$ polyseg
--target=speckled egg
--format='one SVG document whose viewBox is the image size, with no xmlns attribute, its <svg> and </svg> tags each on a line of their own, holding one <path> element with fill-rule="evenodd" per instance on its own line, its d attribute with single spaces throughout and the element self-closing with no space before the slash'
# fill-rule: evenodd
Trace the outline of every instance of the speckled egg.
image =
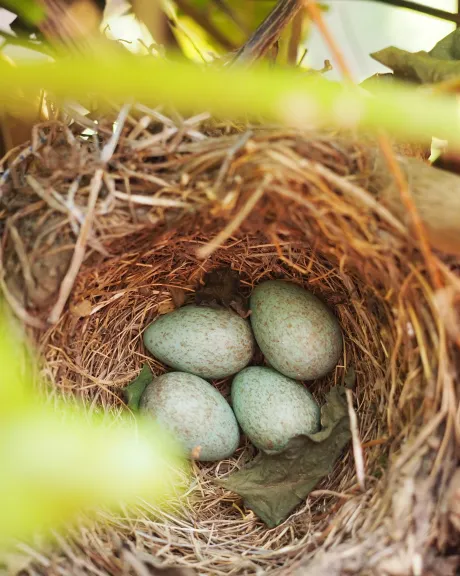
<svg viewBox="0 0 460 576">
<path fill-rule="evenodd" d="M 297 285 L 278 280 L 263 282 L 255 288 L 250 298 L 251 322 L 254 334 L 260 349 L 271 366 L 286 376 L 299 380 L 310 380 L 322 377 L 331 371 L 336 365 L 342 353 L 342 333 L 338 321 L 329 309 L 316 296 Z"/>
<path fill-rule="evenodd" d="M 242 429 L 255 446 L 267 453 L 277 453 L 285 448 L 290 439 L 298 435 L 316 433 L 320 428 L 320 408 L 309 391 L 301 384 L 267 367 L 248 367 L 234 377 L 231 392 L 233 410 Z"/>
<path fill-rule="evenodd" d="M 162 362 L 180 371 L 189 372 L 202 377 L 214 379 L 226 377 L 236 373 L 247 365 L 251 359 L 254 349 L 254 339 L 249 322 L 230 310 L 196 306 L 186 306 L 159 317 L 144 332 L 144 344 L 153 356 Z"/>
<path fill-rule="evenodd" d="M 146 388 L 141 398 L 140 405 L 140 411 L 153 417 L 171 433 L 183 447 L 187 456 L 202 461 L 214 461 L 226 458 L 233 454 L 239 443 L 239 429 L 234 413 L 225 399 L 213 386 L 201 378 L 192 374 L 180 372 L 170 372 L 155 379 Z"/>
</svg>

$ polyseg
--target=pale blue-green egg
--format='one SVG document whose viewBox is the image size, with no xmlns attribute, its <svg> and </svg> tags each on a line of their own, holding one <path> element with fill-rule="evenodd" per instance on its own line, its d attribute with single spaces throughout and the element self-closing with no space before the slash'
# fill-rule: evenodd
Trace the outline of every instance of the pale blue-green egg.
<svg viewBox="0 0 460 576">
<path fill-rule="evenodd" d="M 180 372 L 171 372 L 154 379 L 146 388 L 140 400 L 140 410 L 142 414 L 151 416 L 173 435 L 182 446 L 186 455 L 202 461 L 214 461 L 223 459 L 232 455 L 239 445 L 239 429 L 234 413 L 225 399 L 216 388 L 201 378 L 192 374 Z"/>
<path fill-rule="evenodd" d="M 320 408 L 311 394 L 303 385 L 281 374 L 270 368 L 253 366 L 246 368 L 234 377 L 231 390 L 232 405 L 236 417 L 243 431 L 254 445 L 268 454 L 275 453 L 282 451 L 293 437 L 300 435 L 316 433 L 320 428 Z"/>
<path fill-rule="evenodd" d="M 342 333 L 339 323 L 327 306 L 314 295 L 298 285 L 278 280 L 263 282 L 254 289 L 250 299 L 251 323 L 255 338 L 266 359 L 273 368 L 285 375 L 296 380 L 310 380 L 322 377 L 334 369 L 342 353 Z"/>
<path fill-rule="evenodd" d="M 249 322 L 230 310 L 190 305 L 178 309 L 168 314 L 158 317 L 144 332 L 144 343 L 146 347 L 155 358 L 177 370 L 188 372 L 206 378 L 214 379 L 227 377 L 236 373 L 247 365 L 251 359 L 254 351 L 254 339 Z"/>
</svg>

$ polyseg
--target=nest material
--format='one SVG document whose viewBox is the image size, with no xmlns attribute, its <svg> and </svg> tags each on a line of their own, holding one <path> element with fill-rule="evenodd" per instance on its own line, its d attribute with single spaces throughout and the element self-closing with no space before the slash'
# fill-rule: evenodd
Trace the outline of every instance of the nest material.
<svg viewBox="0 0 460 576">
<path fill-rule="evenodd" d="M 343 358 L 332 375 L 311 385 L 311 391 L 320 402 L 331 386 L 343 383 L 347 370 L 355 370 L 353 446 L 346 450 L 333 472 L 283 524 L 269 531 L 239 499 L 214 483 L 253 458 L 254 448 L 245 443 L 229 461 L 195 465 L 195 480 L 185 498 L 166 513 L 143 506 L 115 516 L 102 513 L 93 530 L 75 528 L 51 553 L 37 555 L 31 571 L 49 574 L 145 574 L 162 566 L 194 569 L 197 574 L 244 574 L 287 573 L 320 575 L 363 574 L 454 574 L 458 558 L 451 552 L 458 545 L 460 477 L 455 473 L 460 429 L 458 420 L 460 372 L 458 311 L 460 296 L 459 259 L 433 256 L 442 286 L 434 289 L 420 253 L 405 227 L 365 189 L 373 167 L 360 143 L 329 137 L 276 130 L 234 131 L 226 135 L 214 127 L 200 130 L 190 122 L 177 125 L 156 113 L 148 119 L 162 121 L 146 132 L 146 122 L 129 117 L 120 141 L 107 166 L 101 165 L 99 148 L 56 123 L 38 130 L 34 149 L 13 161 L 3 200 L 3 292 L 19 316 L 32 327 L 44 359 L 44 369 L 56 390 L 84 398 L 93 409 L 123 411 L 120 390 L 137 375 L 145 360 L 158 375 L 166 368 L 147 355 L 142 345 L 141 332 L 156 316 L 174 308 L 174 287 L 192 293 L 205 272 L 226 264 L 239 272 L 246 294 L 263 279 L 284 278 L 301 284 L 323 298 L 340 318 L 346 340 Z M 215 383 L 224 394 L 228 393 L 229 380 Z M 105 141 L 111 136 L 106 124 L 99 127 Z M 61 318 L 49 327 L 45 320 L 56 313 Z"/>
</svg>

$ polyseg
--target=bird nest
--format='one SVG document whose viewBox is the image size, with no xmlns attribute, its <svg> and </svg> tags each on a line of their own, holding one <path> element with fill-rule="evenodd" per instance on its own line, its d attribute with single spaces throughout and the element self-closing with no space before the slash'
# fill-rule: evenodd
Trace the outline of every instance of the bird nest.
<svg viewBox="0 0 460 576">
<path fill-rule="evenodd" d="M 340 137 L 276 129 L 221 127 L 200 116 L 180 123 L 154 111 L 138 110 L 112 131 L 113 118 L 99 122 L 97 139 L 55 122 L 36 127 L 31 147 L 11 155 L 3 186 L 2 290 L 12 308 L 32 332 L 43 359 L 45 373 L 53 385 L 50 393 L 75 394 L 94 410 L 121 412 L 125 409 L 121 393 L 146 361 L 156 375 L 167 369 L 148 355 L 142 343 L 142 331 L 155 317 L 175 308 L 178 292 L 192 295 L 205 272 L 227 265 L 239 273 L 244 295 L 263 279 L 283 278 L 305 286 L 328 304 L 340 320 L 345 339 L 344 354 L 333 373 L 308 387 L 321 403 L 330 389 L 355 374 L 354 388 L 348 402 L 352 439 L 330 473 L 281 525 L 270 529 L 238 497 L 218 483 L 254 457 L 254 448 L 244 441 L 232 458 L 216 463 L 193 463 L 194 479 L 185 496 L 166 512 L 143 505 L 112 516 L 102 511 L 92 529 L 75 527 L 49 552 L 36 552 L 31 571 L 50 574 L 146 574 L 165 568 L 200 574 L 386 574 L 455 574 L 457 537 L 453 527 L 460 527 L 460 477 L 455 474 L 459 435 L 458 389 L 460 381 L 458 314 L 460 260 L 432 253 L 429 267 L 409 229 L 384 206 L 370 184 L 375 168 L 368 146 Z M 214 383 L 226 395 L 230 383 L 226 380 Z"/>
</svg>

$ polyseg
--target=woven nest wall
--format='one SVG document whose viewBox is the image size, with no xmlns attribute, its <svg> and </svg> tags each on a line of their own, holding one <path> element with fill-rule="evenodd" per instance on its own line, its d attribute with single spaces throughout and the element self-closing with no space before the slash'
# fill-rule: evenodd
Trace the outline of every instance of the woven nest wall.
<svg viewBox="0 0 460 576">
<path fill-rule="evenodd" d="M 321 403 L 330 387 L 343 383 L 346 375 L 355 372 L 353 442 L 345 450 L 332 471 L 282 525 L 269 530 L 235 495 L 214 483 L 253 458 L 255 450 L 245 441 L 231 459 L 220 462 L 194 464 L 194 481 L 185 498 L 166 513 L 141 506 L 114 517 L 101 512 L 93 530 L 74 528 L 51 552 L 39 551 L 30 569 L 30 573 L 63 574 L 146 574 L 162 567 L 184 568 L 198 574 L 455 574 L 457 555 L 459 517 L 458 438 L 459 334 L 456 322 L 460 292 L 459 259 L 433 255 L 439 284 L 436 288 L 415 242 L 403 224 L 372 193 L 373 161 L 364 145 L 334 137 L 274 130 L 247 131 L 189 124 L 151 116 L 150 123 L 129 118 L 113 155 L 102 165 L 100 149 L 111 137 L 110 122 L 100 124 L 100 142 L 82 139 L 68 128 L 56 123 L 37 127 L 34 143 L 11 163 L 3 185 L 2 289 L 9 303 L 31 331 L 44 360 L 44 372 L 53 384 L 50 393 L 74 394 L 84 399 L 92 410 L 124 411 L 120 393 L 147 361 L 155 374 L 166 372 L 142 347 L 142 330 L 157 316 L 174 308 L 174 287 L 191 295 L 205 272 L 226 264 L 240 273 L 243 291 L 248 295 L 256 284 L 268 278 L 287 278 L 313 291 L 331 307 L 341 323 L 345 337 L 344 355 L 333 373 L 308 387 Z M 214 383 L 226 396 L 229 380 Z"/>
</svg>

